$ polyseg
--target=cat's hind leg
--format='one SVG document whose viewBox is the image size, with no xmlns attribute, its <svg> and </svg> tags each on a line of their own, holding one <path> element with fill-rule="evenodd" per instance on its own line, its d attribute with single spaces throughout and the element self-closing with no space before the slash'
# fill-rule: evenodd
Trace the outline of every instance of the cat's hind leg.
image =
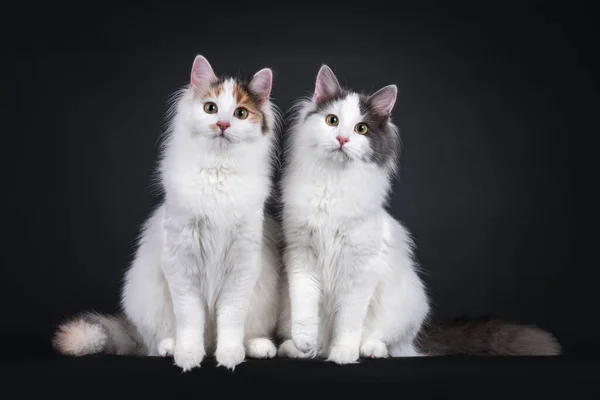
<svg viewBox="0 0 600 400">
<path fill-rule="evenodd" d="M 279 275 L 281 263 L 277 245 L 275 240 L 277 232 L 276 222 L 267 216 L 263 226 L 263 243 L 261 255 L 261 270 L 259 278 L 254 288 L 250 301 L 245 328 L 245 336 L 244 345 L 247 357 L 252 358 L 272 358 L 276 356 L 277 349 L 272 339 L 275 333 L 279 309 Z"/>
<path fill-rule="evenodd" d="M 386 237 L 384 250 L 385 274 L 379 283 L 371 300 L 363 328 L 360 352 L 362 358 L 407 357 L 420 356 L 414 342 L 430 310 L 429 302 L 424 285 L 418 275 L 407 244 L 405 231 L 401 225 L 396 224 L 395 234 Z"/>
<path fill-rule="evenodd" d="M 124 312 L 136 328 L 143 339 L 146 356 L 169 356 L 173 355 L 175 333 L 175 320 L 169 287 L 160 264 L 163 238 L 163 222 L 165 209 L 164 205 L 155 210 L 144 227 L 135 258 L 130 268 L 126 271 L 121 299 L 121 306 Z"/>
<path fill-rule="evenodd" d="M 361 339 L 360 354 L 362 358 L 412 357 L 420 355 L 416 349 L 414 342 L 425 319 L 429 308 L 423 291 L 418 282 L 410 276 L 403 282 L 397 281 L 394 287 L 385 282 L 381 283 L 370 306 L 363 328 L 363 333 Z"/>
</svg>

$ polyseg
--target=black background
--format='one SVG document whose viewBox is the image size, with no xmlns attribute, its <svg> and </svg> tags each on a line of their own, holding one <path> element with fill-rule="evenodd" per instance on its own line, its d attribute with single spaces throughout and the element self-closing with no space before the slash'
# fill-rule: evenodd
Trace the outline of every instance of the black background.
<svg viewBox="0 0 600 400">
<path fill-rule="evenodd" d="M 3 16 L 17 27 L 3 26 L 2 139 L 4 226 L 1 280 L 2 334 L 39 340 L 39 348 L 48 349 L 52 329 L 65 317 L 86 309 L 109 312 L 116 311 L 123 272 L 132 257 L 139 228 L 160 197 L 151 185 L 168 97 L 187 82 L 194 55 L 204 54 L 218 73 L 252 73 L 266 66 L 274 68 L 273 100 L 284 112 L 295 98 L 310 93 L 320 64 L 330 64 L 342 82 L 357 90 L 372 91 L 393 82 L 400 88 L 393 117 L 402 130 L 404 147 L 400 174 L 392 202 L 393 213 L 413 232 L 437 319 L 463 315 L 492 315 L 518 322 L 536 324 L 556 334 L 569 354 L 592 351 L 598 317 L 591 283 L 598 262 L 583 260 L 579 245 L 591 236 L 578 229 L 581 206 L 576 201 L 576 177 L 594 183 L 576 171 L 576 164 L 586 159 L 580 141 L 598 131 L 598 84 L 592 9 L 569 1 L 569 10 L 546 2 L 438 2 L 362 2 L 358 5 L 272 4 L 199 1 L 180 5 L 170 2 L 130 6 L 109 3 L 12 7 Z"/>
</svg>

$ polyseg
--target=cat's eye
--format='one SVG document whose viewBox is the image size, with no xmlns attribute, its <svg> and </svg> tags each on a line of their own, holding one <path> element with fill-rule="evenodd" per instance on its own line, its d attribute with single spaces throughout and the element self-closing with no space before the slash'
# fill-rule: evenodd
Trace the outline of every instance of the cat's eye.
<svg viewBox="0 0 600 400">
<path fill-rule="evenodd" d="M 354 129 L 355 131 L 356 132 L 362 135 L 366 134 L 368 130 L 368 125 L 364 123 L 360 123 L 356 124 Z"/>
<path fill-rule="evenodd" d="M 217 106 L 215 103 L 211 102 L 208 102 L 204 104 L 204 111 L 209 114 L 213 114 L 217 112 Z"/>
<path fill-rule="evenodd" d="M 337 116 L 332 114 L 328 114 L 326 118 L 326 123 L 331 126 L 336 126 L 339 124 L 339 120 Z"/>
<path fill-rule="evenodd" d="M 238 107 L 234 112 L 234 116 L 240 119 L 246 119 L 248 116 L 248 110 L 242 107 Z"/>
</svg>

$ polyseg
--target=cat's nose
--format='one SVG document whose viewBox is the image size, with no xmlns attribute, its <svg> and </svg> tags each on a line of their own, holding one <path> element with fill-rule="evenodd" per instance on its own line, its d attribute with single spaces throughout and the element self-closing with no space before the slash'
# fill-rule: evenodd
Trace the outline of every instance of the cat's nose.
<svg viewBox="0 0 600 400">
<path fill-rule="evenodd" d="M 226 121 L 220 121 L 215 124 L 220 128 L 221 132 L 224 132 L 229 126 L 230 128 L 230 123 Z"/>
<path fill-rule="evenodd" d="M 339 136 L 336 137 L 336 138 L 340 144 L 340 147 L 345 146 L 343 145 L 349 141 L 349 138 L 344 137 L 340 136 Z"/>
</svg>

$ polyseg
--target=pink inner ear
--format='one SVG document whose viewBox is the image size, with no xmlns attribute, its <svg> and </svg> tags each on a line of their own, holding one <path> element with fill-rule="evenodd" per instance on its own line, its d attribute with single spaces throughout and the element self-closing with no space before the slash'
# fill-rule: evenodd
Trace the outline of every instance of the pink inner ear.
<svg viewBox="0 0 600 400">
<path fill-rule="evenodd" d="M 265 68 L 256 73 L 250 83 L 250 90 L 260 98 L 263 103 L 269 99 L 272 87 L 272 72 L 270 68 Z"/>
<path fill-rule="evenodd" d="M 194 90 L 200 92 L 207 90 L 212 82 L 217 79 L 215 74 L 211 66 L 206 58 L 200 55 L 195 58 L 192 68 L 190 82 L 191 85 Z"/>
<path fill-rule="evenodd" d="M 386 115 L 390 114 L 395 104 L 397 96 L 397 89 L 396 85 L 390 85 L 381 89 L 375 93 L 370 97 L 371 103 L 371 109 L 378 114 L 382 115 Z"/>
<path fill-rule="evenodd" d="M 341 90 L 339 83 L 335 75 L 331 69 L 327 65 L 323 65 L 320 69 L 316 78 L 315 91 L 313 97 L 313 101 L 317 102 L 324 98 L 332 95 Z"/>
</svg>

